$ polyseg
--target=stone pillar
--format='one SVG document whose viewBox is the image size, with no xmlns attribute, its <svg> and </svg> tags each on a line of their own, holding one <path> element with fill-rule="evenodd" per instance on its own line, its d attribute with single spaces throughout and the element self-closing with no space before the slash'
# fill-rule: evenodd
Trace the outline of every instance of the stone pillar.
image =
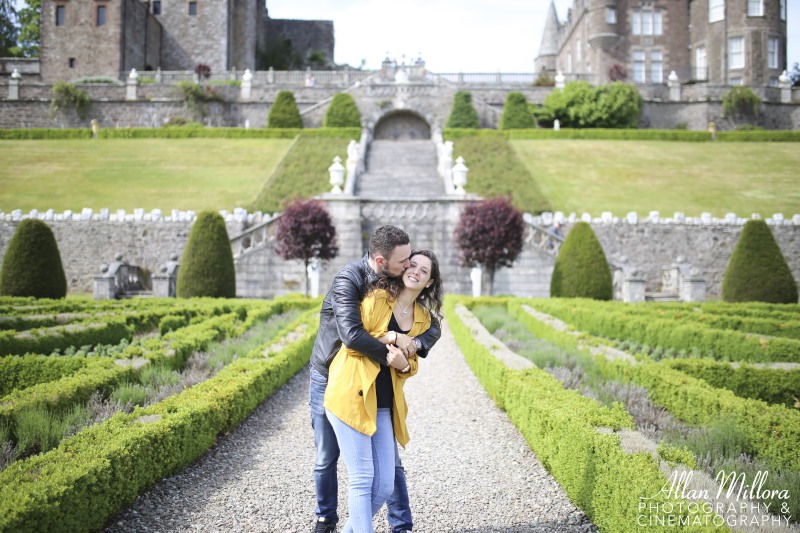
<svg viewBox="0 0 800 533">
<path fill-rule="evenodd" d="M 136 101 L 137 99 L 138 74 L 135 68 L 132 68 L 129 74 L 127 81 L 126 101 Z"/>
<path fill-rule="evenodd" d="M 357 170 L 360 156 L 359 151 L 359 147 L 355 140 L 351 140 L 348 145 L 347 152 L 348 156 L 346 162 L 346 184 L 354 183 L 357 178 Z M 348 191 L 352 187 L 346 186 L 344 191 Z"/>
<path fill-rule="evenodd" d="M 160 66 L 158 66 L 155 75 L 155 83 L 160 84 L 163 82 L 163 77 Z"/>
<path fill-rule="evenodd" d="M 627 278 L 623 280 L 622 287 L 622 298 L 624 302 L 635 303 L 645 302 L 645 292 L 646 284 L 645 280 L 633 278 Z"/>
<path fill-rule="evenodd" d="M 252 80 L 253 76 L 250 69 L 246 69 L 242 77 L 241 84 L 240 99 L 246 101 L 251 99 L 252 89 Z"/>
<path fill-rule="evenodd" d="M 792 103 L 792 90 L 791 81 L 786 70 L 784 70 L 780 76 L 778 85 L 780 89 L 781 97 L 781 103 Z"/>
<path fill-rule="evenodd" d="M 669 100 L 673 102 L 677 102 L 681 101 L 681 86 L 679 78 L 674 70 L 670 72 L 668 78 L 669 96 Z"/>
<path fill-rule="evenodd" d="M 706 284 L 705 280 L 701 278 L 700 273 L 696 268 L 691 268 L 687 276 L 682 279 L 680 289 L 680 297 L 683 302 L 704 302 L 706 299 Z"/>
<path fill-rule="evenodd" d="M 8 100 L 19 100 L 19 88 L 20 80 L 21 76 L 16 68 L 14 68 L 9 81 L 8 96 Z"/>
<path fill-rule="evenodd" d="M 480 267 L 475 267 L 470 270 L 470 277 L 473 297 L 480 297 L 482 289 L 482 280 L 483 272 Z"/>
<path fill-rule="evenodd" d="M 153 288 L 153 293 L 154 297 L 159 298 L 166 298 L 172 296 L 169 292 L 170 284 L 170 280 L 169 276 L 164 273 L 160 273 L 152 276 L 152 280 Z"/>
<path fill-rule="evenodd" d="M 270 84 L 274 84 L 275 80 L 275 75 L 273 67 L 270 66 L 267 73 L 267 83 Z"/>
<path fill-rule="evenodd" d="M 94 300 L 106 300 L 115 298 L 115 278 L 104 275 L 98 275 L 94 277 L 94 283 L 93 296 Z"/>
<path fill-rule="evenodd" d="M 312 298 L 317 298 L 320 293 L 320 261 L 316 258 L 312 258 L 307 268 L 308 286 L 308 295 Z"/>
</svg>

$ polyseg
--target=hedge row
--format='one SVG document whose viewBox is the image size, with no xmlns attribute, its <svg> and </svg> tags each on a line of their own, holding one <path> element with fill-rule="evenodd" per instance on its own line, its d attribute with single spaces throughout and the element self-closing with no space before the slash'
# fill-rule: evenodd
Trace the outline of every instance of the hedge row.
<svg viewBox="0 0 800 533">
<path fill-rule="evenodd" d="M 689 528 L 662 526 L 648 523 L 642 527 L 637 523 L 640 499 L 655 496 L 651 502 L 662 505 L 670 501 L 678 509 L 678 501 L 660 492 L 667 482 L 653 457 L 647 453 L 626 454 L 621 449 L 619 435 L 598 432 L 598 428 L 625 429 L 633 425 L 629 414 L 618 404 L 611 410 L 573 390 L 567 390 L 554 378 L 544 371 L 536 368 L 523 371 L 510 370 L 497 360 L 487 348 L 477 342 L 455 312 L 455 304 L 475 301 L 467 298 L 447 298 L 445 308 L 454 336 L 468 363 L 486 390 L 519 429 L 544 466 L 550 471 L 569 496 L 601 530 L 606 532 L 653 531 L 711 531 L 714 526 Z"/>
<path fill-rule="evenodd" d="M 44 355 L 30 354 L 23 356 L 9 356 L 0 358 L 0 398 L 7 395 L 16 390 L 24 389 L 40 383 L 46 383 L 74 373 L 86 366 L 90 359 L 86 357 L 55 357 Z"/>
<path fill-rule="evenodd" d="M 125 318 L 107 318 L 105 322 L 93 322 L 22 331 L 0 331 L 0 345 L 2 349 L 1 355 L 22 355 L 28 353 L 37 353 L 41 354 L 50 353 L 56 350 L 63 350 L 71 346 L 79 346 L 103 344 L 117 344 L 124 339 L 131 340 L 136 328 L 128 325 Z"/>
<path fill-rule="evenodd" d="M 676 324 L 669 320 L 655 320 L 650 316 L 633 316 L 607 306 L 601 310 L 588 300 L 579 299 L 559 300 L 535 300 L 534 307 L 551 314 L 572 325 L 593 335 L 620 340 L 629 340 L 675 350 L 690 350 L 696 348 L 713 355 L 715 359 L 758 362 L 800 362 L 800 340 L 773 337 L 769 338 L 735 331 L 714 329 L 693 322 Z"/>
<path fill-rule="evenodd" d="M 728 389 L 739 397 L 756 399 L 772 404 L 782 404 L 792 409 L 800 399 L 800 370 L 790 370 L 754 367 L 743 363 L 735 368 L 730 364 L 706 359 L 675 359 L 661 361 L 661 364 L 673 368 L 693 377 L 701 379 L 714 387 Z"/>
<path fill-rule="evenodd" d="M 150 407 L 137 409 L 131 414 L 118 414 L 101 424 L 88 428 L 50 452 L 13 464 L 0 474 L 0 531 L 75 531 L 98 530 L 113 516 L 154 483 L 188 465 L 213 445 L 217 437 L 240 422 L 274 391 L 308 362 L 315 334 L 316 313 L 310 312 L 306 316 L 309 326 L 305 334 L 278 354 L 266 359 L 260 356 L 260 349 L 253 350 L 253 356 L 234 361 L 209 380 Z"/>
<path fill-rule="evenodd" d="M 258 138 L 291 139 L 300 134 L 312 137 L 339 137 L 360 138 L 360 128 L 317 128 L 313 129 L 291 128 L 284 129 L 274 128 L 217 128 L 195 127 L 174 127 L 170 128 L 115 128 L 99 129 L 98 138 L 105 139 L 177 138 Z M 67 139 L 92 139 L 91 129 L 24 128 L 26 129 L 0 129 L 0 140 L 32 140 Z"/>
<path fill-rule="evenodd" d="M 656 404 L 668 410 L 672 415 L 693 425 L 707 425 L 720 418 L 729 419 L 747 437 L 750 447 L 769 464 L 777 468 L 787 467 L 796 470 L 800 467 L 800 456 L 796 453 L 800 445 L 800 412 L 781 405 L 770 405 L 763 401 L 738 397 L 731 391 L 714 387 L 700 379 L 695 378 L 669 366 L 647 360 L 631 365 L 623 361 L 608 361 L 598 356 L 595 360 L 600 371 L 606 378 L 633 382 L 647 389 L 649 398 Z M 509 302 L 509 311 L 536 335 L 557 345 L 568 347 L 576 346 L 577 340 L 570 334 L 556 331 L 523 310 L 522 304 L 527 303 L 542 312 L 541 300 L 529 301 L 519 299 Z"/>
</svg>

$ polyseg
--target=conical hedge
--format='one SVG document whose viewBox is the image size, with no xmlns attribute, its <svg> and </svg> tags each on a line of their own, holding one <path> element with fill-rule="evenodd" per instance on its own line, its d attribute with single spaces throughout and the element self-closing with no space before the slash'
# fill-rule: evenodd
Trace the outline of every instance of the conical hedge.
<svg viewBox="0 0 800 533">
<path fill-rule="evenodd" d="M 564 297 L 587 298 L 602 300 L 611 300 L 613 296 L 612 276 L 603 250 L 597 238 L 590 225 L 585 222 L 577 222 L 561 245 L 555 265 L 551 281 L 550 292 L 551 297 Z"/>
<path fill-rule="evenodd" d="M 323 126 L 326 127 L 361 127 L 361 116 L 357 106 L 352 96 L 346 93 L 336 93 L 327 110 Z"/>
<path fill-rule="evenodd" d="M 42 221 L 34 219 L 26 219 L 21 222 L 9 243 L 2 261 L 0 272 L 0 295 L 45 298 L 63 298 L 67 291 L 66 279 L 56 240 L 50 227 Z"/>
<path fill-rule="evenodd" d="M 235 272 L 231 245 L 222 216 L 217 212 L 206 211 L 199 214 L 192 227 L 188 242 L 183 254 L 178 273 L 177 297 L 218 297 L 231 298 L 235 297 Z"/>
<path fill-rule="evenodd" d="M 466 91 L 457 91 L 454 96 L 454 100 L 452 109 L 446 125 L 447 128 L 469 128 L 476 129 L 480 127 L 480 122 L 477 112 L 472 103 L 471 93 Z"/>
<path fill-rule="evenodd" d="M 786 260 L 777 244 L 769 227 L 764 220 L 750 220 L 745 225 L 730 260 L 724 276 L 722 288 L 722 297 L 725 302 L 742 302 L 755 301 L 773 303 L 798 303 L 798 288 Z"/>
<path fill-rule="evenodd" d="M 268 116 L 268 128 L 303 128 L 303 124 L 292 91 L 280 91 L 277 95 L 274 103 L 270 109 Z"/>
<path fill-rule="evenodd" d="M 527 101 L 524 95 L 519 92 L 512 92 L 507 95 L 499 126 L 501 130 L 535 128 L 535 121 L 532 115 L 528 109 Z"/>
</svg>

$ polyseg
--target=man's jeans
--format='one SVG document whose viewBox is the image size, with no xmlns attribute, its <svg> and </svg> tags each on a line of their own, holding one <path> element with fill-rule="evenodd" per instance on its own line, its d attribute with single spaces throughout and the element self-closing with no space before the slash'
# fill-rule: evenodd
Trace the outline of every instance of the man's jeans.
<svg viewBox="0 0 800 533">
<path fill-rule="evenodd" d="M 309 402 L 316 449 L 316 460 L 314 472 L 317 502 L 316 515 L 334 520 L 338 522 L 339 518 L 337 512 L 338 498 L 337 464 L 340 452 L 335 433 L 326 416 L 323 404 L 327 378 L 310 366 L 310 398 Z M 395 442 L 395 478 L 394 491 L 387 502 L 389 524 L 393 532 L 412 530 L 412 518 L 409 503 L 405 474 Z"/>
</svg>

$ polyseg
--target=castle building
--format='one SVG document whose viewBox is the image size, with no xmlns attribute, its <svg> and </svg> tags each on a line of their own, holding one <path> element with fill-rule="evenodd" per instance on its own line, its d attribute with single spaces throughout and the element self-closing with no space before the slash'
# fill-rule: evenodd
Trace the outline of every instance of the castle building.
<svg viewBox="0 0 800 533">
<path fill-rule="evenodd" d="M 787 68 L 787 0 L 574 0 L 565 21 L 559 21 L 554 3 L 550 4 L 539 54 L 535 61 L 535 71 L 551 76 L 560 71 L 568 80 L 581 79 L 597 84 L 618 80 L 642 84 L 665 84 L 670 72 L 675 71 L 681 81 L 706 82 L 712 85 L 776 86 L 781 72 Z"/>
<path fill-rule="evenodd" d="M 288 44 L 292 54 L 305 59 L 313 52 L 326 58 L 329 65 L 333 64 L 334 34 L 333 21 L 278 20 L 269 18 L 265 0 L 43 0 L 41 22 L 41 76 L 46 83 L 88 76 L 110 76 L 116 78 L 133 68 L 140 70 L 194 70 L 197 64 L 209 65 L 212 72 L 267 68 L 260 59 L 272 43 Z"/>
</svg>

